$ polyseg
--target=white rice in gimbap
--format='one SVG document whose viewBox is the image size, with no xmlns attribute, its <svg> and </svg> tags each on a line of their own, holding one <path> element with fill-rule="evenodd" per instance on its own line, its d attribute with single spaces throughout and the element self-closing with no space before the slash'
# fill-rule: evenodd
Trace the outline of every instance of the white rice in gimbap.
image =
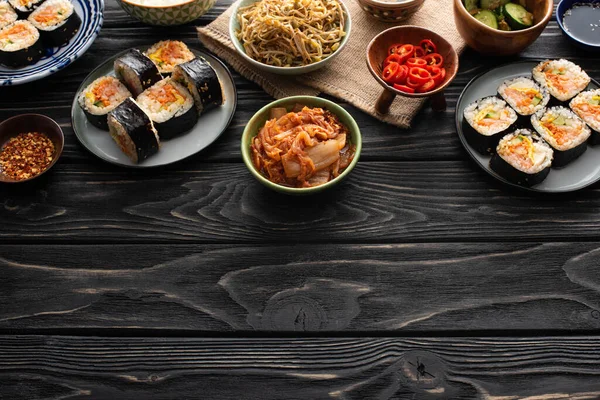
<svg viewBox="0 0 600 400">
<path fill-rule="evenodd" d="M 581 119 L 574 113 L 570 110 L 564 107 L 554 107 L 540 111 L 532 116 L 531 121 L 534 128 L 542 137 L 549 144 L 555 149 L 561 151 L 567 151 L 576 147 L 584 143 L 591 136 L 591 131 Z"/>
<path fill-rule="evenodd" d="M 17 14 L 10 4 L 9 4 L 7 0 L 0 0 L 0 29 L 1 29 L 15 22 L 18 18 Z"/>
<path fill-rule="evenodd" d="M 23 15 L 31 12 L 44 2 L 46 0 L 9 0 L 9 1 L 13 8 Z"/>
<path fill-rule="evenodd" d="M 585 91 L 576 96 L 570 103 L 570 108 L 596 132 L 600 132 L 600 88 L 595 90 Z"/>
<path fill-rule="evenodd" d="M 161 41 L 155 44 L 147 50 L 144 54 L 150 58 L 157 66 L 161 74 L 168 74 L 172 73 L 175 66 L 190 61 L 196 57 L 182 41 L 167 40 L 165 41 Z"/>
<path fill-rule="evenodd" d="M 144 91 L 136 100 L 140 106 L 151 118 L 155 123 L 162 123 L 174 117 L 182 115 L 194 106 L 194 101 L 190 93 L 180 84 L 170 78 L 166 78 Z"/>
<path fill-rule="evenodd" d="M 464 110 L 464 116 L 470 126 L 483 136 L 490 136 L 496 134 L 505 130 L 517 120 L 517 116 L 514 110 L 509 107 L 506 102 L 496 97 L 488 97 L 472 103 Z"/>
<path fill-rule="evenodd" d="M 128 90 L 117 78 L 110 76 L 105 76 L 95 80 L 83 90 L 78 99 L 79 106 L 85 111 L 88 118 L 94 125 L 102 129 L 108 129 L 106 122 L 106 115 L 113 110 L 132 94 Z M 94 116 L 102 117 L 104 120 L 96 119 Z"/>
<path fill-rule="evenodd" d="M 498 93 L 507 103 L 521 115 L 531 115 L 545 107 L 549 103 L 550 96 L 546 89 L 541 87 L 531 79 L 526 77 L 520 77 L 503 82 L 498 89 Z"/>
<path fill-rule="evenodd" d="M 500 141 L 496 149 L 497 154 L 515 169 L 528 174 L 535 174 L 551 166 L 553 155 L 553 150 L 540 138 L 527 129 L 520 129 L 503 137 Z"/>
<path fill-rule="evenodd" d="M 29 15 L 28 19 L 37 29 L 44 30 L 54 30 L 61 26 L 74 12 L 74 5 L 68 0 L 48 0 Z"/>
<path fill-rule="evenodd" d="M 590 76 L 577 65 L 567 60 L 562 59 L 558 60 L 546 60 L 537 65 L 532 71 L 534 79 L 539 83 L 547 88 L 550 94 L 560 101 L 566 101 L 572 98 L 585 89 L 590 82 Z"/>
<path fill-rule="evenodd" d="M 33 46 L 39 39 L 39 32 L 29 21 L 20 20 L 6 27 L 0 31 L 0 50 L 4 52 L 16 52 Z"/>
</svg>

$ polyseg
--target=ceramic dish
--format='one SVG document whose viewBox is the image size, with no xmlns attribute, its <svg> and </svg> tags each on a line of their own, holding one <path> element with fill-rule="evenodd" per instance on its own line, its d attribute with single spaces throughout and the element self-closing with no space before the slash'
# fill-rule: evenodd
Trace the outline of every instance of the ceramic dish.
<svg viewBox="0 0 600 400">
<path fill-rule="evenodd" d="M 269 188 L 282 193 L 296 195 L 304 195 L 317 193 L 327 189 L 342 181 L 350 172 L 358 162 L 362 147 L 362 140 L 360 130 L 357 124 L 351 115 L 341 107 L 332 101 L 317 97 L 309 96 L 294 96 L 278 100 L 271 103 L 261 109 L 251 118 L 243 132 L 241 143 L 241 150 L 243 159 L 246 166 L 253 176 L 262 184 Z M 330 181 L 322 185 L 306 188 L 298 188 L 283 186 L 272 182 L 262 175 L 253 165 L 250 146 L 253 139 L 269 118 L 270 109 L 277 107 L 283 107 L 291 111 L 296 104 L 301 104 L 310 107 L 319 107 L 328 110 L 337 116 L 341 122 L 347 127 L 350 133 L 350 141 L 356 145 L 356 150 L 355 155 L 349 166 L 338 176 Z"/>
<path fill-rule="evenodd" d="M 456 108 L 456 128 L 460 139 L 467 152 L 482 169 L 495 178 L 508 185 L 535 192 L 552 193 L 570 192 L 584 188 L 600 180 L 600 146 L 588 146 L 587 150 L 577 159 L 560 169 L 552 168 L 547 178 L 541 183 L 530 188 L 511 183 L 491 169 L 489 163 L 492 155 L 482 155 L 473 148 L 466 139 L 463 132 L 463 128 L 466 123 L 463 116 L 464 110 L 470 103 L 487 96 L 496 95 L 498 87 L 506 80 L 522 76 L 530 76 L 532 69 L 539 63 L 535 61 L 524 61 L 501 66 L 476 77 L 466 86 L 459 99 Z M 587 89 L 595 89 L 600 87 L 597 82 L 593 81 Z"/>
<path fill-rule="evenodd" d="M 332 61 L 344 48 L 350 37 L 352 24 L 350 12 L 342 0 L 339 1 L 344 11 L 346 19 L 345 22 L 345 35 L 341 40 L 339 48 L 328 57 L 321 61 L 303 66 L 291 67 L 280 67 L 264 64 L 251 58 L 246 54 L 243 46 L 237 38 L 235 32 L 240 29 L 237 19 L 238 8 L 251 5 L 259 0 L 240 0 L 235 6 L 230 17 L 229 28 L 229 32 L 230 38 L 235 48 L 240 55 L 251 64 L 264 71 L 271 73 L 283 75 L 298 75 L 308 73 L 320 69 Z"/>
<path fill-rule="evenodd" d="M 35 132 L 39 132 L 44 134 L 52 141 L 54 148 L 53 161 L 40 173 L 30 178 L 22 180 L 16 180 L 3 174 L 0 171 L 0 182 L 7 183 L 21 183 L 33 180 L 44 174 L 54 166 L 60 157 L 62 153 L 64 145 L 64 135 L 62 130 L 58 124 L 49 117 L 39 114 L 23 114 L 8 119 L 0 123 L 0 148 L 2 148 L 8 140 L 22 133 Z"/>
<path fill-rule="evenodd" d="M 215 70 L 222 85 L 225 99 L 223 105 L 206 113 L 201 116 L 192 130 L 175 138 L 161 142 L 161 148 L 159 152 L 146 160 L 138 164 L 133 163 L 119 148 L 107 131 L 100 130 L 89 123 L 77 100 L 82 90 L 99 77 L 109 75 L 114 76 L 113 66 L 114 60 L 127 52 L 125 51 L 120 53 L 105 62 L 86 77 L 76 94 L 71 108 L 72 123 L 76 136 L 83 146 L 93 154 L 105 161 L 120 166 L 135 168 L 148 168 L 168 165 L 192 156 L 209 146 L 225 131 L 232 119 L 235 112 L 237 101 L 237 94 L 234 82 L 230 72 L 224 64 L 213 56 L 204 52 L 190 48 L 194 54 L 205 58 Z"/>
<path fill-rule="evenodd" d="M 172 26 L 181 25 L 197 19 L 203 15 L 214 6 L 216 0 L 182 0 L 180 4 L 164 6 L 159 6 L 141 5 L 132 0 L 116 0 L 126 12 L 133 17 L 147 24 L 161 26 Z"/>
<path fill-rule="evenodd" d="M 592 4 L 599 8 L 600 8 L 600 0 L 562 0 L 558 5 L 556 11 L 556 16 L 557 22 L 563 33 L 572 43 L 581 48 L 588 51 L 599 52 L 600 50 L 600 27 L 586 27 L 589 31 L 587 32 L 591 34 L 593 30 L 597 31 L 597 39 L 596 43 L 589 43 L 579 39 L 566 29 L 564 22 L 565 13 L 576 4 Z M 600 22 L 594 18 L 596 26 L 600 25 Z"/>
<path fill-rule="evenodd" d="M 61 47 L 51 48 L 46 49 L 46 53 L 42 59 L 35 64 L 25 67 L 17 69 L 13 69 L 0 65 L 0 86 L 14 85 L 18 85 L 44 78 L 65 68 L 87 51 L 98 35 L 102 26 L 103 20 L 104 0 L 72 0 L 75 11 L 82 20 L 82 24 L 79 30 L 73 38 L 65 45 Z"/>
<path fill-rule="evenodd" d="M 407 20 L 411 17 L 422 7 L 426 0 L 391 0 L 387 1 L 375 0 L 357 0 L 363 10 L 378 20 L 385 22 L 399 22 Z"/>
</svg>

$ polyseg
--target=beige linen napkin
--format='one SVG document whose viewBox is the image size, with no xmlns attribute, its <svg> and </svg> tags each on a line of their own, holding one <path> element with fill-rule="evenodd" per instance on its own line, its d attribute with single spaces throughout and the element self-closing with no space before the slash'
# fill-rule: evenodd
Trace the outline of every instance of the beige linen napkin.
<svg viewBox="0 0 600 400">
<path fill-rule="evenodd" d="M 383 89 L 371 75 L 366 64 L 366 47 L 373 37 L 395 24 L 379 22 L 362 10 L 356 0 L 344 0 L 350 11 L 352 19 L 352 29 L 349 41 L 344 49 L 330 64 L 319 70 L 309 74 L 293 77 L 270 74 L 256 68 L 238 55 L 229 38 L 228 26 L 233 5 L 208 26 L 198 29 L 200 41 L 207 48 L 230 65 L 243 76 L 257 83 L 268 93 L 276 98 L 298 95 L 316 95 L 322 92 L 336 97 L 353 105 L 376 118 L 403 128 L 409 128 L 412 120 L 423 104 L 424 100 L 397 97 L 387 115 L 377 114 L 374 107 L 377 100 Z M 463 51 L 465 44 L 456 29 L 453 16 L 452 0 L 427 0 L 422 8 L 409 20 L 398 25 L 417 25 L 433 30 L 450 42 L 458 53 Z"/>
</svg>

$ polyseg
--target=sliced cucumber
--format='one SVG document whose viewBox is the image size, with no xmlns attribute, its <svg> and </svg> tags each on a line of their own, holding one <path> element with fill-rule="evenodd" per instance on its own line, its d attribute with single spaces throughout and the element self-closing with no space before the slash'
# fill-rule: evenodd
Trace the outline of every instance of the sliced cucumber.
<svg viewBox="0 0 600 400">
<path fill-rule="evenodd" d="M 564 117 L 562 116 L 558 116 L 553 122 L 553 124 L 557 126 L 561 126 L 566 124 L 566 121 Z"/>
<path fill-rule="evenodd" d="M 504 15 L 508 23 L 513 29 L 517 30 L 529 28 L 533 25 L 533 14 L 529 13 L 524 7 L 518 4 L 512 3 L 507 3 L 504 7 Z"/>
<path fill-rule="evenodd" d="M 477 0 L 463 0 L 463 3 L 466 9 L 470 12 L 479 8 L 479 1 Z"/>
<path fill-rule="evenodd" d="M 482 10 L 473 16 L 477 19 L 477 20 L 494 29 L 498 29 L 498 22 L 496 17 L 492 11 L 488 10 Z"/>
<path fill-rule="evenodd" d="M 490 10 L 494 10 L 508 3 L 509 3 L 510 0 L 481 0 L 481 8 L 483 9 Z"/>
</svg>

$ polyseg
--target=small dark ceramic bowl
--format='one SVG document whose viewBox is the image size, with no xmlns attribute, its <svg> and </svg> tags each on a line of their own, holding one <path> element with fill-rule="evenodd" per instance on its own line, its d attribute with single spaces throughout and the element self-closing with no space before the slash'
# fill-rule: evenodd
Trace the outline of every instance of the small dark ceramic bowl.
<svg viewBox="0 0 600 400">
<path fill-rule="evenodd" d="M 597 4 L 600 8 L 600 0 L 562 0 L 558 5 L 556 11 L 556 18 L 559 25 L 563 33 L 572 43 L 581 48 L 587 51 L 594 52 L 600 52 L 600 44 L 596 45 L 588 43 L 581 41 L 573 36 L 571 34 L 565 27 L 563 22 L 565 14 L 573 5 L 577 3 L 592 4 Z M 600 37 L 600 27 L 598 30 L 598 34 Z"/>
<path fill-rule="evenodd" d="M 9 183 L 20 183 L 30 181 L 39 177 L 52 168 L 59 158 L 62 153 L 64 146 L 64 135 L 62 130 L 58 124 L 50 118 L 39 114 L 23 114 L 8 119 L 0 123 L 0 149 L 4 146 L 7 141 L 16 136 L 22 133 L 35 132 L 43 133 L 47 135 L 49 139 L 53 142 L 55 150 L 53 160 L 49 166 L 41 173 L 25 180 L 15 180 L 5 175 L 0 170 L 0 182 Z"/>
</svg>

